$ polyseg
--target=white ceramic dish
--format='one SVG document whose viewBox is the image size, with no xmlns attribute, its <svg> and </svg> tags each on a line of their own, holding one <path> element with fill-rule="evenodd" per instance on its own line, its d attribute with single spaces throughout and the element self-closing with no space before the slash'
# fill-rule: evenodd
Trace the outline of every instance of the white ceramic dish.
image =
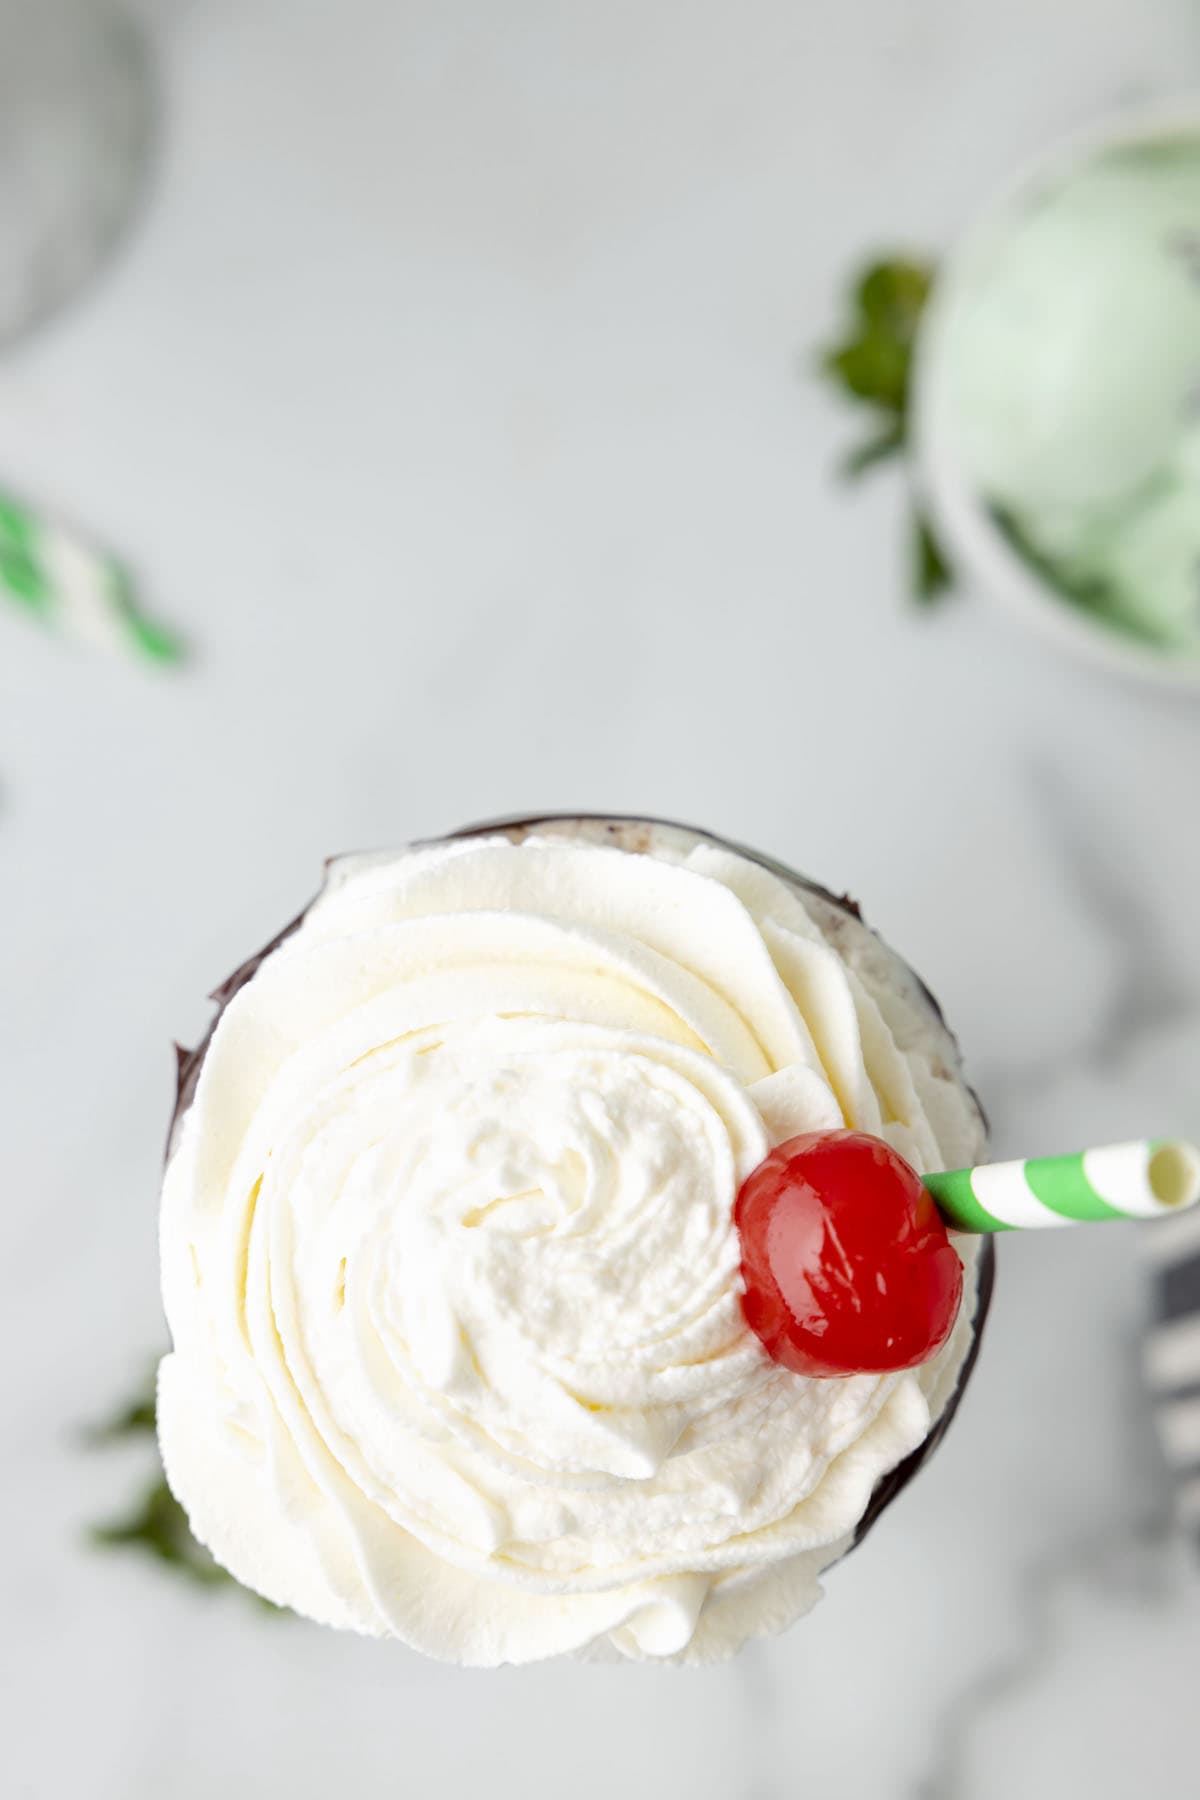
<svg viewBox="0 0 1200 1800">
<path fill-rule="evenodd" d="M 1175 657 L 1114 627 L 1065 599 L 1014 550 L 990 513 L 958 449 L 947 359 L 943 354 L 946 320 L 956 293 L 956 271 L 969 265 L 985 243 L 1006 230 L 1036 192 L 1106 148 L 1191 133 L 1200 136 L 1200 97 L 1133 108 L 1076 132 L 1030 162 L 989 202 L 944 259 L 918 340 L 913 383 L 913 437 L 917 486 L 936 533 L 956 571 L 1052 641 L 1087 661 L 1167 687 L 1200 691 L 1200 658 Z"/>
</svg>

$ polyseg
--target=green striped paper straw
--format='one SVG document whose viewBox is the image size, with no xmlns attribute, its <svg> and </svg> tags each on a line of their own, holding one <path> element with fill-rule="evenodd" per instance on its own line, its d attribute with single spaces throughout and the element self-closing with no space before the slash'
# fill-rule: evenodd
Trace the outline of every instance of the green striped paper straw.
<svg viewBox="0 0 1200 1800">
<path fill-rule="evenodd" d="M 1059 1226 L 1104 1219 L 1161 1217 L 1193 1205 L 1200 1199 L 1200 1148 L 1180 1140 L 1141 1140 L 1066 1155 L 990 1164 L 970 1169 L 931 1174 L 922 1178 L 950 1229 L 972 1233 Z"/>
<path fill-rule="evenodd" d="M 123 564 L 76 534 L 0 493 L 0 593 L 63 637 L 144 660 L 168 664 L 182 659 L 183 644 L 175 634 L 149 618 L 138 607 L 130 574 Z"/>
</svg>

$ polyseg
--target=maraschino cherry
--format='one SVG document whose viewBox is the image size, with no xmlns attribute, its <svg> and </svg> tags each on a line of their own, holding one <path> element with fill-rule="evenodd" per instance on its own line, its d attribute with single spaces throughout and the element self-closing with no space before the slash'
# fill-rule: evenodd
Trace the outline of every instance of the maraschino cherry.
<svg viewBox="0 0 1200 1800">
<path fill-rule="evenodd" d="M 774 1360 L 800 1375 L 826 1377 L 906 1369 L 924 1362 L 944 1344 L 960 1307 L 963 1269 L 935 1205 L 916 1171 L 882 1139 L 853 1130 L 799 1135 L 772 1150 L 743 1183 L 734 1214 L 741 1245 L 745 1318 Z"/>
</svg>

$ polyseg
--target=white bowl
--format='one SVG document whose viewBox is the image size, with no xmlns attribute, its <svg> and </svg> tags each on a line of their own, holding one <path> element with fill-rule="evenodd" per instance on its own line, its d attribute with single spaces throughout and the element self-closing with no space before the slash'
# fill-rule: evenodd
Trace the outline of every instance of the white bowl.
<svg viewBox="0 0 1200 1800">
<path fill-rule="evenodd" d="M 1200 689 L 1200 659 L 1175 656 L 1118 629 L 1064 597 L 1019 555 L 995 521 L 965 464 L 956 440 L 954 397 L 945 353 L 946 322 L 956 294 L 956 271 L 970 266 L 982 245 L 1013 224 L 1035 193 L 1107 148 L 1193 133 L 1200 137 L 1200 100 L 1192 97 L 1130 109 L 1076 132 L 1024 166 L 986 206 L 941 263 L 929 306 L 919 331 L 913 371 L 912 425 L 915 477 L 919 495 L 952 567 L 1049 639 L 1085 660 L 1168 687 Z"/>
</svg>

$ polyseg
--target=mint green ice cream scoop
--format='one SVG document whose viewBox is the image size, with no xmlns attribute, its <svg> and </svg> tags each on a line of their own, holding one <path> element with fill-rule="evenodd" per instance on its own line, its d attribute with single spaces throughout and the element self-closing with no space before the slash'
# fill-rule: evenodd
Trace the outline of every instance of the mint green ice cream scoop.
<svg viewBox="0 0 1200 1800">
<path fill-rule="evenodd" d="M 1068 595 L 1115 624 L 1178 654 L 1200 655 L 1200 135 L 1179 134 L 1103 149 L 1074 169 L 1048 180 L 975 245 L 955 270 L 954 291 L 943 323 L 944 378 L 954 397 L 956 440 L 973 482 L 1042 570 Z"/>
</svg>

